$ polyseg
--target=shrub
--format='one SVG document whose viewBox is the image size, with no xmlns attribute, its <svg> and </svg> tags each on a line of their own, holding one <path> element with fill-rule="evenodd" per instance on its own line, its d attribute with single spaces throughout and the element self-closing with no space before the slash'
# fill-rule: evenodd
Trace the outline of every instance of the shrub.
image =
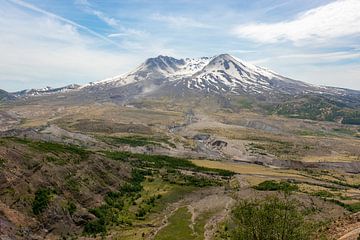
<svg viewBox="0 0 360 240">
<path fill-rule="evenodd" d="M 315 192 L 310 195 L 321 197 L 324 198 L 329 198 L 334 196 L 334 194 L 332 194 L 332 193 L 325 190 L 322 190 Z"/>
<path fill-rule="evenodd" d="M 95 235 L 101 233 L 105 233 L 106 231 L 106 225 L 104 220 L 102 219 L 98 219 L 91 221 L 87 223 L 86 224 L 84 228 L 84 233 L 90 235 Z"/>
<path fill-rule="evenodd" d="M 70 215 L 73 215 L 75 212 L 77 208 L 74 202 L 70 201 L 68 201 L 67 205 L 67 209 Z"/>
<path fill-rule="evenodd" d="M 261 201 L 243 201 L 239 203 L 232 213 L 235 228 L 234 226 L 230 233 L 230 239 L 243 240 L 264 240 L 268 239 L 275 240 L 303 240 L 310 239 L 311 228 L 304 220 L 304 218 L 300 211 L 298 211 L 296 207 L 297 203 L 287 199 L 283 200 L 276 197 L 271 197 Z"/>
<path fill-rule="evenodd" d="M 256 190 L 265 191 L 277 191 L 290 192 L 299 190 L 297 185 L 282 181 L 283 182 L 277 182 L 273 180 L 267 180 L 254 187 Z"/>
<path fill-rule="evenodd" d="M 37 190 L 35 194 L 35 198 L 32 204 L 32 210 L 35 215 L 39 215 L 41 213 L 47 208 L 49 203 L 51 199 L 51 196 L 54 192 L 55 191 L 49 188 L 41 188 Z"/>
</svg>

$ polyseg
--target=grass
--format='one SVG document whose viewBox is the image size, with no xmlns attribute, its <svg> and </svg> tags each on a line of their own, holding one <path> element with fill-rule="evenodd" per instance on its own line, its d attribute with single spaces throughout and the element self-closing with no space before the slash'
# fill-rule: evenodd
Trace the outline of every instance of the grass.
<svg viewBox="0 0 360 240">
<path fill-rule="evenodd" d="M 164 228 L 156 235 L 155 240 L 181 240 L 185 239 L 190 240 L 195 239 L 195 237 L 192 230 L 189 226 L 191 223 L 191 215 L 187 208 L 185 207 L 181 207 L 183 208 L 180 208 L 168 219 L 169 221 L 168 225 Z"/>
<path fill-rule="evenodd" d="M 209 219 L 213 216 L 215 212 L 213 211 L 208 211 L 199 215 L 195 220 L 194 228 L 195 236 L 197 236 L 193 239 L 200 240 L 204 239 L 205 226 Z"/>
</svg>

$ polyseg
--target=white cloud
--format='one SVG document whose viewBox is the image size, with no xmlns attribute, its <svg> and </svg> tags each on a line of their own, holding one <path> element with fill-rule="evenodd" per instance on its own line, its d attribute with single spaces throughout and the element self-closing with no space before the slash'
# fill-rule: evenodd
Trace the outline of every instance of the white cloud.
<svg viewBox="0 0 360 240">
<path fill-rule="evenodd" d="M 352 65 L 338 65 L 330 66 L 332 65 L 326 66 L 308 66 L 301 68 L 294 69 L 289 70 L 289 74 L 296 77 L 301 80 L 313 83 L 320 85 L 334 86 L 338 87 L 345 88 L 360 90 L 360 83 L 359 79 L 360 73 L 360 64 L 354 64 Z"/>
<path fill-rule="evenodd" d="M 296 63 L 305 64 L 314 64 L 322 63 L 320 64 L 328 63 L 339 62 L 337 61 L 356 59 L 360 59 L 360 52 L 355 52 L 337 51 L 339 52 L 317 53 L 302 53 L 273 56 L 270 58 L 265 58 L 252 61 L 253 64 L 259 64 L 269 62 L 276 60 L 279 62 L 284 60 L 285 61 L 289 61 L 290 59 L 292 64 Z"/>
<path fill-rule="evenodd" d="M 152 20 L 163 22 L 171 26 L 178 28 L 210 28 L 212 27 L 207 24 L 206 24 L 194 19 L 182 16 L 164 15 L 160 14 L 156 13 L 158 14 L 153 14 L 151 17 Z"/>
<path fill-rule="evenodd" d="M 322 42 L 327 40 L 351 35 L 360 34 L 360 0 L 339 0 L 331 3 L 305 12 L 299 15 L 293 20 L 274 23 L 255 23 L 237 26 L 232 31 L 232 33 L 241 38 L 247 38 L 257 42 L 268 43 L 273 43 L 288 40 L 297 43 L 305 41 L 318 41 Z"/>
<path fill-rule="evenodd" d="M 142 60 L 144 56 L 135 56 L 131 54 L 127 54 L 118 50 L 107 50 L 103 48 L 104 41 L 96 35 L 79 32 L 78 24 L 71 22 L 65 21 L 60 17 L 53 17 L 52 13 L 36 11 L 36 15 L 31 11 L 24 11 L 24 8 L 20 8 L 5 2 L 0 10 L 0 30 L 1 34 L 0 43 L 0 88 L 11 91 L 34 87 L 41 87 L 49 85 L 54 87 L 72 83 L 86 83 L 92 81 L 100 80 L 113 75 L 117 75 L 133 68 Z"/>
</svg>

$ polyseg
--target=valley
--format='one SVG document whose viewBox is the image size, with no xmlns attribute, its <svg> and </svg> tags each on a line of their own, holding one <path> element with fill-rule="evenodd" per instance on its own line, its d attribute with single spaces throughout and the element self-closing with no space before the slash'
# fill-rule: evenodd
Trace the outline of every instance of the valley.
<svg viewBox="0 0 360 240">
<path fill-rule="evenodd" d="M 197 60 L 178 60 L 162 56 L 150 59 L 126 77 L 117 77 L 84 86 L 72 86 L 70 90 L 35 93 L 31 91 L 13 94 L 0 102 L 0 213 L 1 235 L 13 239 L 201 239 L 232 239 L 238 205 L 243 201 L 264 201 L 274 196 L 283 203 L 296 202 L 296 208 L 309 226 L 307 239 L 357 239 L 359 229 L 360 191 L 360 125 L 356 124 L 358 120 L 360 93 L 356 91 L 313 86 L 283 77 L 269 70 L 252 66 L 223 54 L 216 57 Z"/>
</svg>

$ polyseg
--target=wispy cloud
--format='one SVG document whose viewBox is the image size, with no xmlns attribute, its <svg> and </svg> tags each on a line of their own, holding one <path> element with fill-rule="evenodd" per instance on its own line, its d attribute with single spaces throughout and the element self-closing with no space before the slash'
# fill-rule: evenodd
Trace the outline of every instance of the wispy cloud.
<svg viewBox="0 0 360 240">
<path fill-rule="evenodd" d="M 97 17 L 102 21 L 109 25 L 110 26 L 114 27 L 118 27 L 119 25 L 119 23 L 117 19 L 108 16 L 102 12 L 94 9 L 88 0 L 75 0 L 75 4 L 76 4 L 81 7 L 81 9 L 88 13 L 93 15 Z"/>
<path fill-rule="evenodd" d="M 297 43 L 305 41 L 324 41 L 335 38 L 353 35 L 360 34 L 360 0 L 338 0 L 326 5 L 315 8 L 300 14 L 294 20 L 272 23 L 254 23 L 238 26 L 232 29 L 232 33 L 241 38 L 245 38 L 263 43 L 274 43 L 284 41 L 291 41 Z"/>
<path fill-rule="evenodd" d="M 117 37 L 131 37 L 129 36 L 137 37 L 141 37 L 147 35 L 145 34 L 148 34 L 143 31 L 130 28 L 127 28 L 122 25 L 121 24 L 119 20 L 113 17 L 109 16 L 103 12 L 94 8 L 91 3 L 87 0 L 75 0 L 75 2 L 81 9 L 87 13 L 95 16 L 103 22 L 110 26 L 118 31 L 117 33 L 113 33 L 108 35 L 108 37 L 112 38 Z"/>
<path fill-rule="evenodd" d="M 100 34 L 92 30 L 87 27 L 70 20 L 63 17 L 50 12 L 37 7 L 21 0 L 7 0 L 17 5 L 36 12 L 43 14 L 54 19 L 58 20 L 85 31 L 92 35 L 105 41 L 109 43 L 117 45 L 115 42 Z"/>
<path fill-rule="evenodd" d="M 109 34 L 108 37 L 111 38 L 126 37 L 130 36 L 137 37 L 144 37 L 148 35 L 146 32 L 138 30 L 132 29 L 127 29 L 123 28 L 121 32 Z"/>
<path fill-rule="evenodd" d="M 209 25 L 189 17 L 182 16 L 166 15 L 162 15 L 158 13 L 151 15 L 151 19 L 157 21 L 163 22 L 174 27 L 179 28 L 213 28 Z"/>
</svg>

